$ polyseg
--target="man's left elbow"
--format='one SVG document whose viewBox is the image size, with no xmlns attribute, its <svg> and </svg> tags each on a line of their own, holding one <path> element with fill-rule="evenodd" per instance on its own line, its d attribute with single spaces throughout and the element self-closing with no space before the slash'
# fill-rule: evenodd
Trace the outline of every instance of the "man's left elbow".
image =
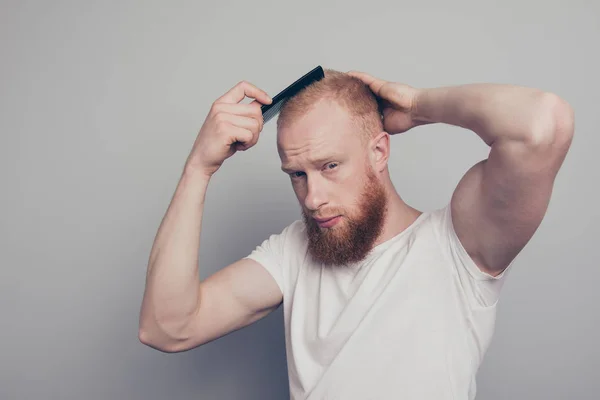
<svg viewBox="0 0 600 400">
<path fill-rule="evenodd" d="M 549 146 L 554 148 L 567 150 L 570 146 L 574 133 L 574 111 L 570 104 L 565 100 L 553 93 L 546 92 L 542 94 L 540 102 L 540 108 L 538 114 L 538 122 L 533 137 L 533 141 L 536 145 Z"/>
</svg>

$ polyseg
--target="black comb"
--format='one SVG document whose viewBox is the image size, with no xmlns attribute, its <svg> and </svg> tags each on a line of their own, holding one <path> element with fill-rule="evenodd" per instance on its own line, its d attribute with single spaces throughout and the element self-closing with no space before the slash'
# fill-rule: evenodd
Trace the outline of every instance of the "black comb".
<svg viewBox="0 0 600 400">
<path fill-rule="evenodd" d="M 272 103 L 268 105 L 262 105 L 261 107 L 264 124 L 275 116 L 280 110 L 285 101 L 297 94 L 300 91 L 314 82 L 321 80 L 324 76 L 324 72 L 321 66 L 318 66 L 309 72 L 272 98 Z"/>
</svg>

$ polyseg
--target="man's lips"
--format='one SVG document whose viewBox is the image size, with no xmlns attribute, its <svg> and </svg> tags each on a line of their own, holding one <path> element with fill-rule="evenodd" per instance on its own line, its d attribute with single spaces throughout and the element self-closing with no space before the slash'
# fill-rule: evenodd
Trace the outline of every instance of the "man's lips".
<svg viewBox="0 0 600 400">
<path fill-rule="evenodd" d="M 330 216 L 332 217 L 321 218 L 313 217 L 317 222 L 322 223 L 326 222 L 332 219 L 338 217 L 336 216 Z"/>
<path fill-rule="evenodd" d="M 330 228 L 337 224 L 340 220 L 342 216 L 333 216 L 335 217 L 319 218 L 314 218 L 318 225 L 322 228 Z"/>
</svg>

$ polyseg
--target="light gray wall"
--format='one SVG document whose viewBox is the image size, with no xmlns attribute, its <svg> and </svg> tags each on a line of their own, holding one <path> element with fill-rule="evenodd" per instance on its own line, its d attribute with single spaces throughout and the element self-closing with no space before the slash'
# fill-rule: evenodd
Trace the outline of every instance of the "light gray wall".
<svg viewBox="0 0 600 400">
<path fill-rule="evenodd" d="M 590 1 L 518 1 L 460 3 L 441 1 L 394 1 L 336 2 L 182 1 L 2 1 L 0 13 L 0 210 L 0 399 L 280 399 L 288 396 L 281 308 L 253 326 L 186 353 L 164 354 L 144 346 L 137 339 L 138 318 L 149 251 L 189 151 L 211 103 L 239 80 L 246 79 L 273 94 L 318 64 L 344 71 L 354 69 L 421 87 L 477 82 L 511 83 L 542 88 L 562 95 L 576 110 L 576 136 L 558 179 L 547 216 L 530 244 L 524 249 L 505 287 L 499 310 L 496 335 L 478 377 L 479 399 L 597 399 L 600 394 L 600 310 L 598 246 L 599 231 L 599 131 L 599 2 Z M 268 123 L 256 148 L 229 159 L 212 180 L 207 198 L 200 257 L 202 279 L 250 252 L 262 240 L 300 216 L 288 178 L 280 171 L 275 145 L 275 122 Z M 424 211 L 445 205 L 463 172 L 488 155 L 488 147 L 472 132 L 441 125 L 422 127 L 392 139 L 391 169 L 394 183 L 408 203 Z"/>
</svg>

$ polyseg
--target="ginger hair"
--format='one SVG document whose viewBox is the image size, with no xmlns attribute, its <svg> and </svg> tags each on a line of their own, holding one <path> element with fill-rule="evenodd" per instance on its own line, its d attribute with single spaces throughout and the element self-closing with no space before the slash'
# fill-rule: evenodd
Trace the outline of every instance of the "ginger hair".
<svg viewBox="0 0 600 400">
<path fill-rule="evenodd" d="M 291 124 L 309 111 L 319 100 L 332 100 L 345 109 L 357 127 L 357 131 L 364 143 L 374 135 L 381 132 L 383 128 L 381 109 L 376 97 L 367 85 L 359 79 L 342 72 L 329 69 L 324 69 L 324 78 L 313 83 L 285 102 L 281 109 L 277 122 L 277 131 Z"/>
</svg>

